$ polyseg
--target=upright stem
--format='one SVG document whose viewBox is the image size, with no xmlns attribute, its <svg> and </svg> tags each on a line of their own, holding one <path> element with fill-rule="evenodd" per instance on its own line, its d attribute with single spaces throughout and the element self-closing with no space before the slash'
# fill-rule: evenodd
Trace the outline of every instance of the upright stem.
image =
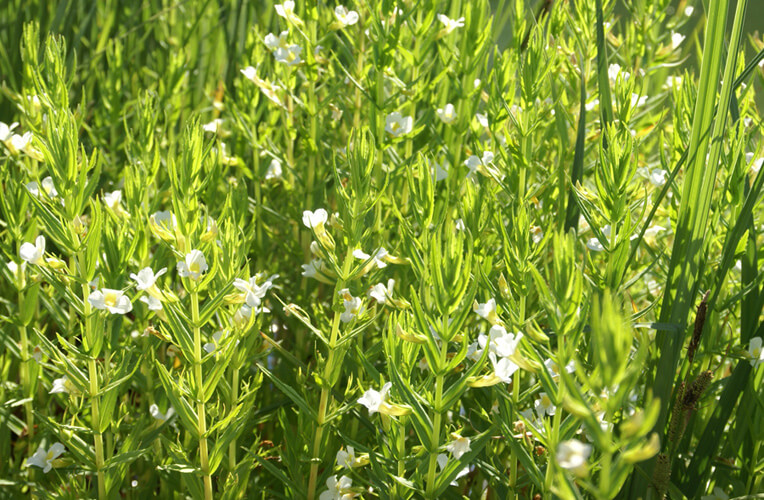
<svg viewBox="0 0 764 500">
<path fill-rule="evenodd" d="M 321 392 L 317 420 L 317 428 L 313 443 L 312 460 L 310 471 L 308 487 L 308 500 L 312 500 L 315 498 L 318 469 L 320 462 L 320 457 L 321 445 L 326 419 L 329 402 L 330 392 L 332 388 L 328 384 L 329 376 L 333 368 L 335 361 L 335 352 L 334 348 L 339 334 L 339 328 L 341 313 L 335 310 L 330 338 L 328 358 L 324 369 L 323 386 Z M 335 294 L 345 286 L 344 278 L 349 273 L 352 262 L 352 248 L 348 246 L 348 250 L 343 265 L 343 276 L 339 279 L 335 288 Z M 332 297 L 332 304 L 336 298 Z"/>
<path fill-rule="evenodd" d="M 514 375 L 512 381 L 512 398 L 514 419 L 518 419 L 519 415 L 518 409 L 520 398 L 520 382 L 521 372 L 519 369 Z M 518 461 L 517 456 L 513 453 L 510 465 L 510 484 L 515 499 L 519 498 L 517 486 L 518 466 Z M 521 324 L 524 323 L 525 317 L 525 313 L 526 297 L 522 294 L 519 298 L 520 320 Z"/>
<path fill-rule="evenodd" d="M 233 409 L 238 399 L 239 379 L 239 370 L 237 365 L 233 370 L 232 379 L 231 396 L 229 404 L 230 408 Z M 233 474 L 237 463 L 236 454 L 236 438 L 234 437 L 229 445 L 229 473 Z"/>
<path fill-rule="evenodd" d="M 430 452 L 426 485 L 426 497 L 431 499 L 435 498 L 434 494 L 438 449 L 440 446 L 440 431 L 442 415 L 442 407 L 441 409 L 444 380 L 444 374 L 440 373 L 436 376 L 435 387 L 435 410 L 433 418 L 433 424 L 429 454 Z M 447 342 L 443 341 L 441 346 L 440 359 L 440 368 L 446 365 L 448 346 Z"/>
<path fill-rule="evenodd" d="M 200 463 L 203 476 L 205 500 L 209 500 L 213 499 L 212 484 L 209 468 L 208 455 L 208 445 L 206 435 L 206 413 L 204 401 L 204 391 L 202 371 L 202 348 L 201 335 L 199 321 L 199 309 L 198 294 L 195 288 L 191 293 L 192 320 L 194 331 L 194 375 L 198 391 L 197 398 L 198 427 L 199 433 L 200 455 Z"/>
<path fill-rule="evenodd" d="M 20 381 L 25 399 L 30 399 L 24 405 L 27 433 L 27 439 L 28 451 L 30 455 L 33 451 L 34 420 L 32 400 L 33 396 L 31 388 L 31 378 L 29 372 L 29 345 L 26 324 L 20 327 L 20 356 L 21 362 L 20 377 Z M 19 285 L 19 290 L 23 289 L 24 285 L 23 280 L 21 266 L 18 267 L 19 278 L 21 281 Z M 23 293 L 19 291 L 18 298 L 19 308 L 23 307 L 24 300 Z"/>
</svg>

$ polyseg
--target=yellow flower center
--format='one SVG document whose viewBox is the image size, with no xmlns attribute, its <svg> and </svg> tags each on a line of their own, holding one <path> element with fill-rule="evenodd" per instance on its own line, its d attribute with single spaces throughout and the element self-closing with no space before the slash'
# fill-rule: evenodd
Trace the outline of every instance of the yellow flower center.
<svg viewBox="0 0 764 500">
<path fill-rule="evenodd" d="M 196 262 L 194 262 L 189 265 L 189 270 L 194 274 L 199 274 L 200 272 L 200 267 L 198 263 Z"/>
<path fill-rule="evenodd" d="M 109 307 L 113 307 L 116 305 L 117 301 L 118 298 L 116 293 L 112 292 L 107 292 L 104 297 L 104 301 L 105 305 Z"/>
</svg>

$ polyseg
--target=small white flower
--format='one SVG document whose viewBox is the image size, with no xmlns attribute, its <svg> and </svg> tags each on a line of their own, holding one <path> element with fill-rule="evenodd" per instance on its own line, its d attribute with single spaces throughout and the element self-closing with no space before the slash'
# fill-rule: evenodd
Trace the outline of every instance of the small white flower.
<svg viewBox="0 0 764 500">
<path fill-rule="evenodd" d="M 41 182 L 43 190 L 46 194 L 46 195 L 52 199 L 57 197 L 58 193 L 55 187 L 53 180 L 51 176 L 46 176 Z M 39 197 L 39 187 L 37 182 L 32 181 L 26 185 L 27 190 L 35 197 Z"/>
<path fill-rule="evenodd" d="M 654 185 L 659 187 L 664 185 L 667 181 L 668 173 L 667 171 L 659 168 L 654 168 L 651 172 L 648 179 Z"/>
<path fill-rule="evenodd" d="M 120 290 L 104 288 L 103 289 L 92 291 L 88 297 L 88 302 L 97 309 L 102 310 L 107 310 L 112 314 L 126 314 L 132 311 L 132 304 L 129 298 Z"/>
<path fill-rule="evenodd" d="M 395 280 L 391 278 L 388 280 L 386 288 L 383 283 L 379 283 L 372 286 L 369 291 L 368 295 L 375 300 L 380 304 L 386 304 L 388 299 L 392 297 L 393 289 L 394 283 L 395 285 Z"/>
<path fill-rule="evenodd" d="M 457 118 L 455 108 L 451 103 L 447 103 L 444 108 L 438 108 L 436 112 L 441 121 L 446 124 L 451 124 L 455 122 Z"/>
<path fill-rule="evenodd" d="M 456 28 L 464 27 L 465 18 L 463 17 L 453 20 L 449 18 L 443 14 L 438 14 L 438 19 L 444 26 L 443 30 L 444 34 L 449 34 L 453 32 Z"/>
<path fill-rule="evenodd" d="M 19 125 L 18 122 L 14 122 L 9 125 L 3 122 L 0 122 L 0 142 L 5 142 L 9 140 L 13 136 L 12 131 Z"/>
<path fill-rule="evenodd" d="M 204 343 L 203 348 L 207 353 L 211 353 L 215 351 L 218 347 L 224 333 L 224 330 L 218 330 L 213 334 L 211 338 L 212 342 Z"/>
<path fill-rule="evenodd" d="M 433 160 L 431 170 L 436 183 L 447 179 L 449 172 L 450 167 L 447 160 L 444 160 L 442 165 L 434 161 Z"/>
<path fill-rule="evenodd" d="M 460 218 L 455 220 L 455 227 L 456 231 L 464 231 L 466 230 L 466 226 L 462 218 Z"/>
<path fill-rule="evenodd" d="M 534 405 L 535 410 L 541 419 L 546 415 L 554 415 L 556 411 L 556 407 L 548 396 L 544 391 L 539 394 L 539 399 L 535 400 Z"/>
<path fill-rule="evenodd" d="M 671 38 L 672 51 L 673 50 L 675 50 L 681 45 L 685 38 L 685 36 L 679 33 L 672 33 Z"/>
<path fill-rule="evenodd" d="M 515 353 L 520 342 L 523 337 L 522 333 L 513 334 L 507 332 L 503 326 L 499 325 L 494 325 L 490 330 L 488 336 L 481 334 L 478 338 L 478 343 L 482 351 L 488 344 L 489 350 L 501 357 L 510 357 Z"/>
<path fill-rule="evenodd" d="M 508 358 L 497 358 L 493 352 L 489 352 L 488 355 L 493 367 L 495 376 L 502 380 L 502 382 L 509 384 L 512 380 L 512 375 L 520 368 Z"/>
<path fill-rule="evenodd" d="M 110 193 L 105 193 L 103 196 L 103 200 L 107 207 L 108 207 L 114 211 L 119 211 L 119 206 L 121 202 L 122 198 L 122 194 L 120 190 L 116 190 Z"/>
<path fill-rule="evenodd" d="M 42 359 L 42 351 L 41 346 L 37 345 L 33 347 L 31 356 L 36 362 L 40 363 Z"/>
<path fill-rule="evenodd" d="M 559 377 L 561 372 L 558 364 L 551 359 L 544 360 L 544 364 L 550 374 L 552 379 L 556 381 Z M 573 361 L 570 361 L 565 367 L 565 371 L 568 373 L 573 373 L 575 370 L 575 365 Z"/>
<path fill-rule="evenodd" d="M 363 307 L 362 300 L 358 297 L 354 297 L 347 293 L 343 302 L 345 310 L 340 316 L 341 322 L 347 323 L 353 320 L 357 316 L 363 312 Z"/>
<path fill-rule="evenodd" d="M 269 289 L 273 287 L 272 281 L 279 276 L 275 275 L 266 280 L 262 284 L 258 284 L 261 275 L 257 275 L 246 280 L 238 278 L 234 280 L 233 286 L 245 294 L 244 301 L 249 307 L 255 308 L 260 306 L 262 300 Z"/>
<path fill-rule="evenodd" d="M 353 467 L 355 460 L 354 448 L 351 446 L 347 446 L 347 450 L 340 449 L 336 455 L 336 461 L 338 466 L 343 467 L 349 469 Z"/>
<path fill-rule="evenodd" d="M 598 238 L 595 237 L 588 240 L 586 245 L 589 249 L 593 251 L 598 252 L 604 251 L 604 247 L 601 243 Z M 611 225 L 605 225 L 602 229 L 602 233 L 605 238 L 609 238 L 611 231 Z"/>
<path fill-rule="evenodd" d="M 219 118 L 215 118 L 211 122 L 204 124 L 202 128 L 206 132 L 218 135 L 222 135 L 223 131 L 223 120 Z"/>
<path fill-rule="evenodd" d="M 335 7 L 334 13 L 336 17 L 340 24 L 344 27 L 355 24 L 359 21 L 359 16 L 357 12 L 352 10 L 349 11 L 348 9 L 341 5 Z"/>
<path fill-rule="evenodd" d="M 615 82 L 620 74 L 624 80 L 628 80 L 631 75 L 627 72 L 623 71 L 620 65 L 616 63 L 611 63 L 608 68 L 608 77 L 611 82 Z"/>
<path fill-rule="evenodd" d="M 294 66 L 299 64 L 303 61 L 300 56 L 302 49 L 299 45 L 291 45 L 287 47 L 280 47 L 274 51 L 274 56 L 277 62 L 283 63 L 289 66 Z"/>
<path fill-rule="evenodd" d="M 465 159 L 464 165 L 467 166 L 470 171 L 470 175 L 474 175 L 478 170 L 489 165 L 489 164 L 493 162 L 495 155 L 490 151 L 484 151 L 481 158 L 475 155 L 471 155 L 466 161 Z"/>
<path fill-rule="evenodd" d="M 481 126 L 484 128 L 488 128 L 489 126 L 489 122 L 488 118 L 486 114 L 476 113 L 475 117 L 479 124 Z"/>
<path fill-rule="evenodd" d="M 383 247 L 381 247 L 375 251 L 373 257 L 368 254 L 366 254 L 363 250 L 359 249 L 354 250 L 352 254 L 355 258 L 363 260 L 369 260 L 371 257 L 378 268 L 384 268 L 387 266 L 387 262 L 383 259 L 388 256 L 388 251 Z"/>
<path fill-rule="evenodd" d="M 670 76 L 666 78 L 665 87 L 669 88 L 680 87 L 682 83 L 682 77 L 680 76 Z"/>
<path fill-rule="evenodd" d="M 559 466 L 565 469 L 573 471 L 580 470 L 585 464 L 591 452 L 591 445 L 585 444 L 577 440 L 573 439 L 559 443 L 556 455 L 556 460 Z"/>
<path fill-rule="evenodd" d="M 350 500 L 356 495 L 350 491 L 349 491 L 352 486 L 352 479 L 346 476 L 342 476 L 338 481 L 336 474 L 327 478 L 326 483 L 328 490 L 321 493 L 318 500 Z"/>
<path fill-rule="evenodd" d="M 358 403 L 364 405 L 368 410 L 370 415 L 380 411 L 381 407 L 386 401 L 387 394 L 392 386 L 392 382 L 386 382 L 379 391 L 372 389 L 368 389 L 358 401 Z"/>
<path fill-rule="evenodd" d="M 280 48 L 287 48 L 288 46 L 287 38 L 289 33 L 288 30 L 283 31 L 277 36 L 271 33 L 265 36 L 264 41 L 265 44 L 269 50 L 274 51 Z"/>
<path fill-rule="evenodd" d="M 314 212 L 307 210 L 304 211 L 302 220 L 304 225 L 308 228 L 312 229 L 318 233 L 324 230 L 324 226 L 328 219 L 328 214 L 326 210 L 321 207 Z"/>
<path fill-rule="evenodd" d="M 48 394 L 63 393 L 69 393 L 71 384 L 66 376 L 55 379 L 53 381 L 51 389 Z"/>
<path fill-rule="evenodd" d="M 53 461 L 65 452 L 65 447 L 60 443 L 56 442 L 46 451 L 42 446 L 36 451 L 34 455 L 26 460 L 26 467 L 35 466 L 43 469 L 43 473 L 47 473 L 53 468 Z"/>
<path fill-rule="evenodd" d="M 147 305 L 149 310 L 154 311 L 158 311 L 163 309 L 162 302 L 157 298 L 153 296 L 149 295 L 141 296 L 139 300 Z"/>
<path fill-rule="evenodd" d="M 470 438 L 459 436 L 455 436 L 455 440 L 446 445 L 446 450 L 450 452 L 454 459 L 460 459 L 463 455 L 471 450 L 470 446 L 471 442 Z"/>
<path fill-rule="evenodd" d="M 45 263 L 44 256 L 46 244 L 45 236 L 40 235 L 36 239 L 34 244 L 28 243 L 23 243 L 19 250 L 20 257 L 28 263 L 38 265 L 44 265 Z"/>
<path fill-rule="evenodd" d="M 177 270 L 180 277 L 188 277 L 194 280 L 200 279 L 201 275 L 209 269 L 203 254 L 200 250 L 195 249 L 186 255 L 185 260 L 177 262 Z"/>
<path fill-rule="evenodd" d="M 630 106 L 633 108 L 639 107 L 643 106 L 646 102 L 648 98 L 648 96 L 640 96 L 639 94 L 633 93 L 632 93 L 630 102 Z"/>
<path fill-rule="evenodd" d="M 750 339 L 748 352 L 751 359 L 750 364 L 755 368 L 759 366 L 764 360 L 764 351 L 762 348 L 762 337 L 754 337 Z"/>
<path fill-rule="evenodd" d="M 136 288 L 140 291 L 148 290 L 155 285 L 157 279 L 162 275 L 166 273 L 167 268 L 162 268 L 155 274 L 151 268 L 152 267 L 145 267 L 136 274 L 131 272 L 130 276 L 137 284 Z"/>
<path fill-rule="evenodd" d="M 283 175 L 281 163 L 278 159 L 273 159 L 269 165 L 265 175 L 265 180 L 278 179 L 282 178 L 282 173 Z"/>
<path fill-rule="evenodd" d="M 386 123 L 385 130 L 392 135 L 396 137 L 410 133 L 413 127 L 413 118 L 409 116 L 404 117 L 401 113 L 396 111 L 389 114 L 386 118 Z"/>
<path fill-rule="evenodd" d="M 158 405 L 152 404 L 149 409 L 150 415 L 155 419 L 161 421 L 167 421 L 174 413 L 174 409 L 171 407 L 169 407 L 166 413 L 162 413 L 159 409 Z"/>
<path fill-rule="evenodd" d="M 279 16 L 284 17 L 287 21 L 292 23 L 296 25 L 301 25 L 302 21 L 298 18 L 294 12 L 295 4 L 293 0 L 287 0 L 280 4 L 275 5 L 276 12 Z"/>
<path fill-rule="evenodd" d="M 493 324 L 496 320 L 496 302 L 494 298 L 490 298 L 486 303 L 476 303 L 473 308 L 475 313 L 482 318 L 487 320 Z"/>
<path fill-rule="evenodd" d="M 687 6 L 684 10 L 684 15 L 689 17 L 690 16 L 692 15 L 694 11 L 694 7 L 692 6 Z"/>
</svg>

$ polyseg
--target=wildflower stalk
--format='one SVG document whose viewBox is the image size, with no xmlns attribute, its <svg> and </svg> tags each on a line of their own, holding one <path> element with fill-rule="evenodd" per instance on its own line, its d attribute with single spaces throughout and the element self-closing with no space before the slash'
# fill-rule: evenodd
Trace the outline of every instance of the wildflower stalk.
<svg viewBox="0 0 764 500">
<path fill-rule="evenodd" d="M 198 292 L 195 287 L 191 294 L 191 304 L 192 322 L 194 330 L 194 374 L 197 390 L 198 388 L 197 401 L 198 427 L 200 451 L 200 463 L 203 476 L 205 500 L 209 500 L 213 498 L 211 477 L 209 472 L 208 451 L 208 445 L 206 436 L 206 413 L 204 401 L 204 396 L 202 368 L 202 349 L 201 334 L 199 322 L 199 305 Z"/>
<path fill-rule="evenodd" d="M 436 376 L 435 387 L 435 402 L 434 406 L 436 409 L 433 416 L 433 423 L 431 439 L 430 453 L 426 484 L 426 498 L 435 498 L 435 488 L 436 472 L 438 449 L 440 445 L 440 433 L 442 414 L 442 408 L 441 407 L 445 374 L 441 372 Z M 446 365 L 448 346 L 447 342 L 443 341 L 441 346 L 440 359 L 440 366 L 442 367 Z M 446 319 L 445 324 L 449 324 Z"/>
<path fill-rule="evenodd" d="M 27 431 L 27 438 L 28 450 L 31 455 L 33 451 L 34 421 L 31 386 L 31 379 L 29 371 L 29 345 L 26 324 L 22 324 L 19 329 L 20 331 L 20 355 L 21 363 L 20 376 L 20 382 L 22 387 L 24 398 L 30 400 L 24 403 L 24 408 Z M 18 302 L 20 311 L 24 306 L 24 297 L 22 291 L 25 285 L 25 277 L 21 266 L 18 267 L 19 285 Z"/>
<path fill-rule="evenodd" d="M 97 478 L 98 496 L 99 500 L 107 498 L 105 483 L 105 478 L 103 469 L 104 463 L 104 449 L 100 423 L 100 409 L 98 373 L 95 354 L 91 353 L 88 360 L 88 374 L 90 386 L 91 410 L 91 426 L 94 434 L 95 460 Z M 85 319 L 85 335 L 89 338 L 89 343 L 92 347 L 95 342 L 95 337 L 99 332 L 93 331 L 91 319 L 92 307 L 88 299 L 89 293 L 89 288 L 86 282 L 82 286 L 84 315 Z M 84 269 L 84 259 L 81 254 L 79 260 L 81 269 Z"/>
<path fill-rule="evenodd" d="M 330 337 L 328 358 L 324 368 L 324 373 L 322 379 L 322 386 L 317 417 L 317 428 L 314 439 L 311 464 L 308 487 L 308 500 L 314 500 L 316 492 L 316 484 L 320 459 L 319 457 L 329 402 L 330 392 L 332 388 L 329 384 L 330 375 L 332 371 L 335 360 L 335 351 L 334 347 L 338 338 L 341 313 L 340 311 L 335 310 Z M 349 245 L 343 264 L 342 275 L 338 280 L 335 289 L 333 300 L 337 300 L 337 292 L 346 286 L 344 277 L 349 274 L 353 259 L 352 252 L 352 246 Z"/>
<path fill-rule="evenodd" d="M 517 409 L 520 403 L 520 381 L 521 371 L 519 370 L 514 374 L 512 382 L 513 386 L 512 400 L 515 419 L 519 419 L 519 412 Z M 510 486 L 512 487 L 515 498 L 520 498 L 517 489 L 518 461 L 517 456 L 513 455 L 510 464 Z M 520 295 L 519 300 L 519 305 L 520 323 L 523 324 L 525 320 L 526 300 L 526 295 Z M 525 169 L 522 169 L 523 175 L 522 174 L 523 183 L 524 185 L 524 173 Z M 549 469 L 547 469 L 548 474 Z"/>
<path fill-rule="evenodd" d="M 238 366 L 232 370 L 231 395 L 229 402 L 229 407 L 234 408 L 238 399 L 239 383 L 239 369 Z M 237 460 L 236 459 L 236 437 L 234 437 L 229 445 L 229 474 L 233 474 L 236 467 Z"/>
</svg>

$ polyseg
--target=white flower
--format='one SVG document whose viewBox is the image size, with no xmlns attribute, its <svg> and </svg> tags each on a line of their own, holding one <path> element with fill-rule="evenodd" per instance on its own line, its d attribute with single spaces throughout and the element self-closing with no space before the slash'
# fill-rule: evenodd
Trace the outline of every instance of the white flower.
<svg viewBox="0 0 764 500">
<path fill-rule="evenodd" d="M 352 10 L 349 11 L 348 9 L 341 5 L 336 6 L 334 11 L 335 15 L 340 23 L 344 27 L 355 24 L 359 21 L 359 16 L 357 12 Z"/>
<path fill-rule="evenodd" d="M 163 309 L 162 302 L 157 298 L 153 296 L 149 295 L 141 296 L 139 300 L 147 305 L 149 310 L 154 311 L 158 311 Z"/>
<path fill-rule="evenodd" d="M 338 481 L 336 474 L 327 478 L 326 483 L 328 490 L 321 493 L 318 500 L 349 500 L 355 497 L 355 494 L 348 490 L 352 487 L 352 479 L 346 476 L 342 476 Z"/>
<path fill-rule="evenodd" d="M 604 250 L 604 246 L 601 243 L 598 238 L 595 237 L 588 240 L 586 246 L 591 250 L 596 252 L 600 252 Z M 602 229 L 602 233 L 605 238 L 609 238 L 611 231 L 611 225 L 605 225 Z"/>
<path fill-rule="evenodd" d="M 484 128 L 488 128 L 489 126 L 489 122 L 488 118 L 486 114 L 476 113 L 475 117 L 480 125 Z"/>
<path fill-rule="evenodd" d="M 447 179 L 449 172 L 450 167 L 447 160 L 444 160 L 442 165 L 434 161 L 433 160 L 431 170 L 436 183 Z"/>
<path fill-rule="evenodd" d="M 675 50 L 681 45 L 685 38 L 685 36 L 679 33 L 672 33 L 671 38 L 672 51 L 673 50 Z"/>
<path fill-rule="evenodd" d="M 150 415 L 157 420 L 162 421 L 167 421 L 174 413 L 174 409 L 171 407 L 169 407 L 166 413 L 162 413 L 159 408 L 156 404 L 152 404 L 149 409 Z"/>
<path fill-rule="evenodd" d="M 382 387 L 380 391 L 377 391 L 373 389 L 369 389 L 364 393 L 362 397 L 358 399 L 358 403 L 364 405 L 368 410 L 370 415 L 380 411 L 380 409 L 386 401 L 387 394 L 392 386 L 392 382 L 387 382 Z"/>
<path fill-rule="evenodd" d="M 494 353 L 501 357 L 510 357 L 515 353 L 518 345 L 523 337 L 522 333 L 513 334 L 507 332 L 503 326 L 499 325 L 494 325 L 490 330 L 488 336 L 481 334 L 477 339 L 482 351 L 488 343 L 489 351 Z"/>
<path fill-rule="evenodd" d="M 680 76 L 670 76 L 666 78 L 665 87 L 668 87 L 666 88 L 680 87 L 682 83 L 682 77 Z"/>
<path fill-rule="evenodd" d="M 222 134 L 223 130 L 222 126 L 223 124 L 223 120 L 219 118 L 215 118 L 210 122 L 203 125 L 203 131 L 214 134 Z"/>
<path fill-rule="evenodd" d="M 0 142 L 5 142 L 9 140 L 13 136 L 12 131 L 18 126 L 18 122 L 14 122 L 9 125 L 5 124 L 4 122 L 0 122 Z"/>
<path fill-rule="evenodd" d="M 385 130 L 392 135 L 396 137 L 410 133 L 413 127 L 413 118 L 409 116 L 404 117 L 401 113 L 396 111 L 389 114 L 386 118 L 386 123 Z"/>
<path fill-rule="evenodd" d="M 345 296 L 343 303 L 345 310 L 340 316 L 341 322 L 347 323 L 351 321 L 358 315 L 363 311 L 363 305 L 361 299 L 358 297 L 353 297 L 348 292 Z"/>
<path fill-rule="evenodd" d="M 460 218 L 455 220 L 455 227 L 456 231 L 465 231 L 466 227 L 464 222 L 462 218 Z"/>
<path fill-rule="evenodd" d="M 687 6 L 684 10 L 684 12 L 685 16 L 689 16 L 688 17 L 692 15 L 694 11 L 694 7 L 690 6 Z"/>
<path fill-rule="evenodd" d="M 747 153 L 746 158 L 747 162 L 750 162 L 751 168 L 752 173 L 757 174 L 761 168 L 764 163 L 764 157 L 760 157 L 755 159 L 751 162 L 751 160 L 753 157 L 752 153 Z M 750 159 L 749 157 L 750 154 Z"/>
<path fill-rule="evenodd" d="M 615 82 L 619 74 L 622 76 L 623 80 L 628 80 L 630 76 L 629 72 L 622 71 L 621 65 L 614 63 L 609 65 L 608 70 L 608 77 L 611 82 Z"/>
<path fill-rule="evenodd" d="M 352 254 L 355 258 L 363 260 L 369 260 L 371 257 L 378 268 L 383 268 L 387 266 L 385 259 L 388 254 L 387 250 L 383 247 L 381 247 L 375 251 L 373 257 L 359 249 L 354 250 Z"/>
<path fill-rule="evenodd" d="M 302 21 L 298 18 L 294 12 L 295 5 L 294 1 L 290 0 L 286 0 L 281 4 L 275 5 L 275 9 L 278 15 L 285 18 L 287 21 L 292 23 L 296 25 L 301 25 Z"/>
<path fill-rule="evenodd" d="M 762 348 L 762 337 L 755 337 L 750 339 L 748 352 L 751 359 L 750 364 L 755 368 L 759 366 L 764 360 L 764 351 Z"/>
<path fill-rule="evenodd" d="M 355 461 L 354 447 L 350 446 L 347 446 L 347 450 L 343 450 L 341 449 L 337 452 L 336 457 L 337 465 L 348 469 L 352 468 Z"/>
<path fill-rule="evenodd" d="M 50 389 L 49 394 L 62 393 L 69 393 L 71 384 L 66 376 L 62 377 L 53 380 L 51 391 Z"/>
<path fill-rule="evenodd" d="M 257 275 L 246 280 L 238 278 L 234 280 L 233 286 L 245 295 L 244 302 L 250 307 L 256 308 L 261 305 L 261 302 L 267 292 L 273 285 L 272 281 L 279 276 L 275 275 L 266 280 L 261 284 L 257 284 L 262 275 Z"/>
<path fill-rule="evenodd" d="M 115 211 L 119 211 L 119 206 L 122 199 L 122 194 L 120 190 L 116 190 L 110 193 L 105 193 L 103 196 L 103 200 L 107 207 L 108 207 Z"/>
<path fill-rule="evenodd" d="M 317 233 L 324 231 L 324 224 L 326 223 L 328 218 L 328 214 L 326 210 L 321 207 L 314 212 L 307 210 L 304 211 L 302 220 L 304 225 L 308 228 L 312 229 Z"/>
<path fill-rule="evenodd" d="M 508 358 L 497 358 L 493 352 L 489 352 L 489 358 L 493 366 L 495 376 L 502 380 L 505 383 L 510 383 L 512 380 L 512 375 L 520 368 Z"/>
<path fill-rule="evenodd" d="M 274 51 L 280 48 L 288 48 L 287 37 L 289 32 L 286 30 L 280 33 L 278 37 L 271 33 L 265 36 L 264 41 L 265 44 L 269 50 Z M 250 67 L 248 69 L 250 68 L 254 71 L 254 68 Z"/>
<path fill-rule="evenodd" d="M 494 298 L 490 298 L 486 303 L 476 303 L 473 308 L 475 313 L 482 318 L 487 320 L 493 324 L 496 320 L 496 302 Z"/>
<path fill-rule="evenodd" d="M 388 280 L 386 288 L 383 283 L 379 283 L 372 286 L 369 291 L 368 295 L 375 300 L 380 304 L 386 304 L 388 299 L 392 297 L 393 289 L 394 283 L 395 285 L 395 280 L 391 278 Z"/>
<path fill-rule="evenodd" d="M 441 121 L 447 124 L 450 124 L 456 121 L 457 115 L 454 107 L 451 103 L 447 103 L 444 108 L 438 108 L 436 112 Z"/>
<path fill-rule="evenodd" d="M 182 277 L 188 277 L 194 280 L 198 280 L 204 272 L 209 269 L 203 254 L 200 250 L 195 249 L 185 255 L 185 260 L 178 262 L 176 267 L 179 275 Z"/>
<path fill-rule="evenodd" d="M 278 159 L 273 159 L 269 165 L 265 175 L 265 180 L 277 179 L 281 178 L 283 173 L 281 163 Z"/>
<path fill-rule="evenodd" d="M 475 155 L 471 155 L 466 161 L 465 159 L 464 165 L 468 167 L 470 171 L 470 174 L 474 174 L 482 167 L 488 166 L 489 164 L 493 162 L 495 155 L 490 151 L 484 151 L 481 158 Z"/>
<path fill-rule="evenodd" d="M 591 452 L 591 445 L 585 444 L 577 440 L 573 439 L 559 443 L 556 455 L 556 460 L 559 466 L 565 469 L 573 471 L 580 470 L 585 464 Z"/>
<path fill-rule="evenodd" d="M 56 198 L 58 194 L 51 176 L 47 176 L 41 181 L 43 190 L 49 198 Z M 32 181 L 26 185 L 27 190 L 34 196 L 39 198 L 39 188 L 37 182 Z"/>
<path fill-rule="evenodd" d="M 630 103 L 631 108 L 639 107 L 643 106 L 646 102 L 648 98 L 648 96 L 640 96 L 639 94 L 633 93 L 632 92 Z"/>
<path fill-rule="evenodd" d="M 654 185 L 659 187 L 664 185 L 666 183 L 668 174 L 667 170 L 656 168 L 651 171 L 648 180 Z"/>
<path fill-rule="evenodd" d="M 441 471 L 444 470 L 448 463 L 448 456 L 443 453 L 437 455 L 436 461 Z M 452 482 L 451 481 L 451 486 L 457 486 L 457 480 L 467 475 L 470 471 L 470 467 L 468 466 L 459 471 Z"/>
<path fill-rule="evenodd" d="M 213 334 L 211 338 L 212 342 L 204 343 L 203 348 L 207 353 L 211 353 L 215 351 L 219 345 L 225 330 L 218 330 Z"/>
<path fill-rule="evenodd" d="M 455 440 L 446 445 L 446 450 L 452 454 L 453 458 L 458 460 L 467 452 L 471 451 L 470 444 L 471 442 L 469 438 L 460 436 L 455 436 Z"/>
<path fill-rule="evenodd" d="M 541 242 L 543 240 L 544 234 L 543 229 L 539 226 L 532 226 L 530 229 L 531 234 L 533 243 L 537 244 Z"/>
<path fill-rule="evenodd" d="M 464 25 L 465 18 L 463 17 L 453 20 L 449 18 L 443 14 L 438 14 L 438 19 L 444 26 L 443 30 L 445 34 L 449 34 L 457 28 L 463 27 Z"/>
<path fill-rule="evenodd" d="M 556 407 L 548 396 L 544 391 L 539 394 L 539 399 L 535 400 L 534 405 L 535 410 L 541 419 L 546 415 L 554 415 L 556 411 Z"/>
<path fill-rule="evenodd" d="M 104 288 L 103 289 L 92 291 L 88 297 L 88 302 L 97 309 L 102 310 L 106 309 L 112 314 L 125 314 L 132 311 L 132 304 L 129 298 L 120 290 Z"/>
<path fill-rule="evenodd" d="M 65 452 L 65 448 L 61 443 L 56 442 L 46 451 L 42 446 L 36 451 L 34 455 L 26 460 L 26 467 L 35 466 L 43 469 L 43 473 L 48 473 L 53 467 L 53 461 Z"/>
<path fill-rule="evenodd" d="M 294 66 L 302 62 L 300 55 L 303 48 L 298 45 L 291 45 L 287 47 L 280 47 L 274 51 L 274 56 L 277 62 L 283 63 L 289 66 Z"/>
<path fill-rule="evenodd" d="M 46 241 L 44 236 L 41 235 L 36 238 L 34 245 L 28 242 L 21 245 L 19 252 L 21 258 L 28 263 L 32 264 L 41 265 L 45 264 L 44 257 Z"/>
<path fill-rule="evenodd" d="M 162 275 L 166 273 L 167 269 L 165 268 L 160 269 L 155 275 L 151 267 L 145 267 L 136 274 L 131 272 L 130 276 L 137 284 L 136 289 L 142 291 L 147 290 L 154 286 L 158 278 Z"/>
<path fill-rule="evenodd" d="M 556 381 L 559 377 L 561 372 L 558 364 L 551 359 L 544 360 L 544 364 L 550 374 L 552 379 Z M 575 365 L 573 361 L 570 361 L 565 367 L 565 371 L 568 373 L 573 373 L 575 370 Z"/>
</svg>

